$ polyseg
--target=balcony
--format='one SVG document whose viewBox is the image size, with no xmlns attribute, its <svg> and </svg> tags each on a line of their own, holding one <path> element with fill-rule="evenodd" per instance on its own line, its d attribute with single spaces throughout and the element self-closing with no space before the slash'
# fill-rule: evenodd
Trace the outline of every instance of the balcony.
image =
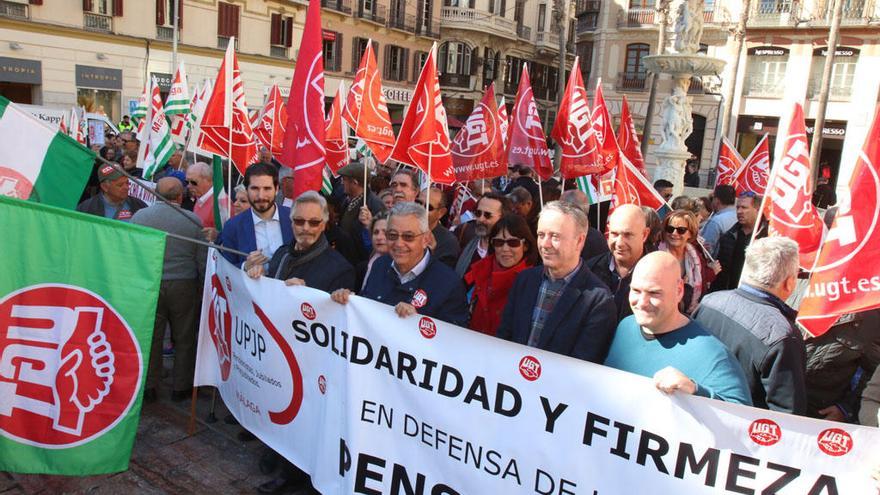
<svg viewBox="0 0 880 495">
<path fill-rule="evenodd" d="M 536 33 L 535 40 L 538 50 L 551 50 L 555 52 L 559 52 L 559 42 L 560 40 L 559 33 L 555 32 L 544 31 Z"/>
<path fill-rule="evenodd" d="M 463 88 L 470 89 L 470 74 L 460 74 L 442 73 L 439 78 L 440 85 L 446 87 Z"/>
<path fill-rule="evenodd" d="M 384 25 L 386 21 L 386 7 L 383 5 L 374 5 L 374 10 L 365 10 L 363 2 L 360 2 L 356 13 L 356 17 L 372 22 Z"/>
<path fill-rule="evenodd" d="M 620 72 L 618 76 L 616 87 L 617 91 L 630 92 L 642 92 L 646 90 L 647 72 Z"/>
<path fill-rule="evenodd" d="M 418 22 L 416 26 L 415 33 L 417 35 L 435 39 L 440 39 L 439 27 L 438 27 L 440 23 L 438 19 L 432 19 L 430 23 L 426 25 L 420 22 Z"/>
<path fill-rule="evenodd" d="M 174 31 L 173 27 L 169 26 L 157 26 L 157 37 L 156 35 L 157 40 L 169 41 L 173 41 L 173 37 Z"/>
<path fill-rule="evenodd" d="M 516 24 L 514 20 L 480 10 L 461 7 L 443 7 L 441 11 L 441 19 L 444 28 L 466 29 L 470 30 L 486 32 L 514 40 L 516 36 Z"/>
<path fill-rule="evenodd" d="M 389 18 L 386 25 L 389 28 L 401 30 L 413 34 L 416 32 L 416 17 L 413 15 L 404 15 L 397 13 L 393 13 Z"/>
<path fill-rule="evenodd" d="M 531 33 L 531 28 L 523 25 L 517 25 L 516 28 L 517 37 L 520 39 L 531 41 L 532 38 Z"/>
<path fill-rule="evenodd" d="M 322 0 L 321 3 L 322 7 L 339 12 L 350 15 L 352 11 L 351 7 L 350 0 Z"/>
<path fill-rule="evenodd" d="M 652 8 L 630 8 L 625 14 L 625 19 L 620 23 L 618 27 L 639 27 L 645 25 L 653 25 L 655 21 L 655 10 Z"/>
<path fill-rule="evenodd" d="M 92 31 L 107 32 L 112 32 L 112 16 L 83 12 L 84 20 L 84 29 Z"/>
<path fill-rule="evenodd" d="M 796 2 L 780 1 L 775 3 L 765 2 L 759 2 L 753 6 L 748 25 L 752 27 L 786 27 L 795 26 L 799 20 L 800 8 L 800 4 Z"/>
<path fill-rule="evenodd" d="M 587 12 L 580 15 L 577 20 L 576 29 L 577 34 L 592 32 L 598 28 L 598 18 L 599 20 L 598 12 Z"/>
<path fill-rule="evenodd" d="M 229 43 L 230 37 L 222 36 L 217 36 L 217 47 L 220 49 L 225 50 Z M 234 48 L 237 52 L 239 45 L 239 38 L 235 38 L 235 44 Z"/>
<path fill-rule="evenodd" d="M 841 13 L 841 25 L 863 25 L 868 23 L 871 19 L 871 13 L 874 9 L 873 0 L 852 0 L 850 1 L 845 1 Z M 818 7 L 812 25 L 830 25 L 833 12 L 830 0 L 825 5 Z"/>
<path fill-rule="evenodd" d="M 702 78 L 698 77 L 692 77 L 688 91 L 688 94 L 696 95 L 700 95 L 705 93 Z"/>
<path fill-rule="evenodd" d="M 578 17 L 583 14 L 592 12 L 597 14 L 600 10 L 601 6 L 601 0 L 577 0 L 576 5 L 575 12 Z"/>
<path fill-rule="evenodd" d="M 835 85 L 833 81 L 829 88 L 829 101 L 840 102 L 846 102 L 850 101 L 852 94 L 852 84 L 846 85 Z M 821 87 L 822 77 L 814 77 L 810 79 L 806 97 L 809 99 L 818 99 Z"/>
<path fill-rule="evenodd" d="M 763 75 L 755 75 L 747 78 L 746 84 L 744 89 L 743 94 L 751 97 L 766 98 L 778 98 L 783 96 L 785 92 L 784 78 L 781 77 L 777 79 L 769 78 Z"/>
<path fill-rule="evenodd" d="M 6 1 L 0 1 L 0 17 L 6 17 L 25 20 L 29 18 L 28 5 L 26 4 L 17 3 Z"/>
</svg>

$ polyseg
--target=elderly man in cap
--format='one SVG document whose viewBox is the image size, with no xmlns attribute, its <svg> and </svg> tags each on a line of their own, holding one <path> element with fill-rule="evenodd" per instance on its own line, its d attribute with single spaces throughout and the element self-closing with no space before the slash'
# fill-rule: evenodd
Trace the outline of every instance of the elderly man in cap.
<svg viewBox="0 0 880 495">
<path fill-rule="evenodd" d="M 368 244 L 369 236 L 361 218 L 366 219 L 366 226 L 370 223 L 372 216 L 384 211 L 384 205 L 381 201 L 365 184 L 365 176 L 368 172 L 364 164 L 358 161 L 354 161 L 338 170 L 338 174 L 342 179 L 343 190 L 348 200 L 343 209 L 339 223 L 340 228 L 353 240 L 358 247 L 359 261 L 366 260 L 369 254 Z M 366 193 L 366 207 L 364 207 L 364 197 Z"/>
<path fill-rule="evenodd" d="M 98 169 L 97 173 L 100 190 L 96 195 L 80 203 L 77 207 L 77 211 L 107 218 L 129 222 L 134 214 L 139 210 L 147 206 L 142 200 L 129 196 L 129 180 L 120 169 L 113 165 L 103 164 Z"/>
</svg>

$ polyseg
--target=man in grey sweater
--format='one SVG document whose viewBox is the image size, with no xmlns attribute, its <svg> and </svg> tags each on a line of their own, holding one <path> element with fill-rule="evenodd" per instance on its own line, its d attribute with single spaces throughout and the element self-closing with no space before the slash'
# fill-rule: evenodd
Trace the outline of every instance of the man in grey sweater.
<svg viewBox="0 0 880 495">
<path fill-rule="evenodd" d="M 157 389 L 162 375 L 162 346 L 166 325 L 170 325 L 175 347 L 173 374 L 172 400 L 177 401 L 185 400 L 191 394 L 195 362 L 197 325 L 200 295 L 206 260 L 206 248 L 198 244 L 167 237 L 164 259 L 162 280 L 158 299 L 144 400 L 153 402 L 157 397 Z M 195 239 L 202 239 L 202 223 L 194 213 L 183 210 L 175 211 L 171 205 L 158 201 L 153 205 L 138 211 L 132 218 L 132 223 Z M 178 179 L 171 177 L 159 179 L 156 189 L 159 194 L 170 202 L 179 205 L 183 198 L 183 187 Z"/>
</svg>

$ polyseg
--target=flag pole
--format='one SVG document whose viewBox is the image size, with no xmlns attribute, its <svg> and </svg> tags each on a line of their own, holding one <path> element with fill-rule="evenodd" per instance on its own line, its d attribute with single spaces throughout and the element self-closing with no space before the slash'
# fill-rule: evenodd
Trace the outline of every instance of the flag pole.
<svg viewBox="0 0 880 495">
<path fill-rule="evenodd" d="M 232 127 L 230 124 L 229 130 L 228 153 L 228 161 L 227 180 L 228 188 L 230 192 L 227 195 L 227 214 L 232 213 L 232 196 L 231 192 L 232 188 L 232 168 L 234 165 L 232 158 Z"/>
<path fill-rule="evenodd" d="M 543 202 L 544 204 L 543 195 L 542 182 L 539 175 L 539 178 L 537 182 L 538 186 L 539 196 L 539 200 L 541 207 L 541 212 L 543 209 Z"/>
<path fill-rule="evenodd" d="M 363 163 L 364 167 L 363 198 L 363 207 L 368 207 L 367 200 L 367 196 L 369 191 L 368 180 L 368 173 L 369 173 L 367 165 L 366 157 L 365 155 Z M 348 153 L 348 151 L 345 152 Z"/>
<path fill-rule="evenodd" d="M 426 218 L 429 223 L 429 213 L 431 181 L 432 155 L 433 157 L 433 143 L 429 143 L 428 167 L 426 196 L 425 207 Z"/>
</svg>

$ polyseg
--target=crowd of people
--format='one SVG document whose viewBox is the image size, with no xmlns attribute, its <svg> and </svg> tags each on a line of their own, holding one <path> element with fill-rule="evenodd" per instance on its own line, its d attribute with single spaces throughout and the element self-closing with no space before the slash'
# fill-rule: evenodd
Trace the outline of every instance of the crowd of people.
<svg viewBox="0 0 880 495">
<path fill-rule="evenodd" d="M 762 198 L 750 193 L 737 195 L 732 186 L 717 186 L 708 197 L 672 197 L 673 184 L 660 179 L 654 186 L 671 208 L 662 215 L 652 209 L 629 205 L 591 205 L 573 183 L 536 182 L 527 166 L 512 166 L 507 177 L 468 184 L 468 195 L 446 187 L 423 187 L 420 173 L 406 166 L 368 165 L 369 159 L 354 161 L 339 171 L 331 195 L 308 192 L 292 198 L 293 177 L 264 150 L 258 163 L 251 165 L 232 189 L 232 212 L 222 211 L 220 226 L 214 222 L 212 168 L 201 160 L 189 165 L 180 152 L 154 178 L 156 189 L 170 204 L 158 201 L 150 206 L 128 195 L 129 178 L 110 165 L 98 164 L 90 194 L 77 209 L 91 214 L 145 225 L 186 237 L 206 239 L 248 255 L 221 252 L 226 259 L 253 278 L 269 277 L 327 292 L 340 305 L 356 294 L 388 305 L 398 316 L 425 315 L 491 336 L 650 377 L 662 392 L 692 394 L 800 415 L 876 426 L 880 396 L 878 310 L 844 316 L 825 336 L 806 339 L 794 321 L 807 276 L 798 269 L 798 245 L 786 238 L 766 237 L 766 227 L 757 221 Z M 168 237 L 145 399 L 157 400 L 161 366 L 161 344 L 168 326 L 175 346 L 171 398 L 180 401 L 191 395 L 201 284 L 205 263 L 205 246 Z M 306 474 L 268 454 L 259 464 L 268 473 L 280 469 L 281 475 L 260 487 L 262 494 L 311 489 Z M 125 132 L 100 150 L 101 155 L 137 177 L 131 156 L 138 144 Z M 830 207 L 825 216 L 829 224 L 835 212 Z"/>
</svg>

